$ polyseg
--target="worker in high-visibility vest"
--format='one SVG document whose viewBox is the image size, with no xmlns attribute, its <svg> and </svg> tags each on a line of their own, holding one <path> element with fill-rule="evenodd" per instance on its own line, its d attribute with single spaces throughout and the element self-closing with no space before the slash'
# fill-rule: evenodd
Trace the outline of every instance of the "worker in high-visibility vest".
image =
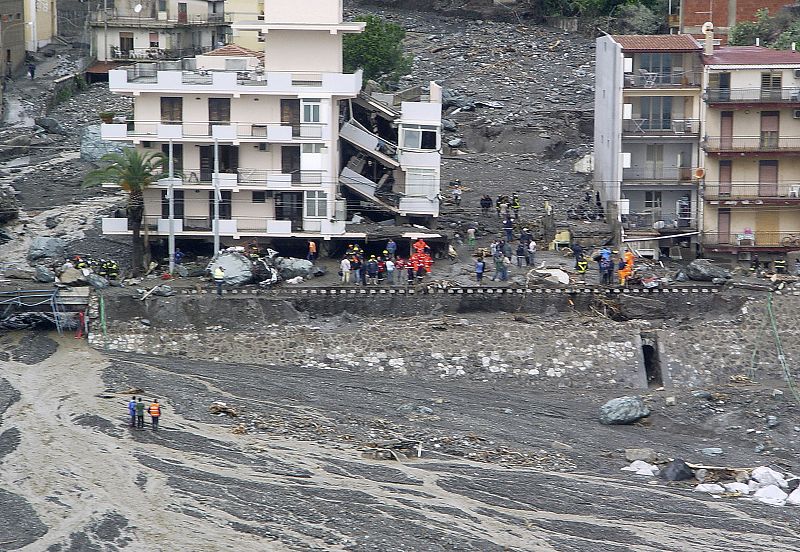
<svg viewBox="0 0 800 552">
<path fill-rule="evenodd" d="M 161 413 L 161 407 L 157 399 L 153 399 L 153 401 L 148 408 L 148 412 L 151 417 L 152 427 L 154 431 L 158 430 L 159 420 Z"/>
</svg>

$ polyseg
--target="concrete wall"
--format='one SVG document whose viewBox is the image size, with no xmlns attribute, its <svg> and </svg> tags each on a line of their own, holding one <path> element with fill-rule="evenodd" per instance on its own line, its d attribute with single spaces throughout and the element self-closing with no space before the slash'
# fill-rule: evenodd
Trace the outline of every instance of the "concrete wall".
<svg viewBox="0 0 800 552">
<path fill-rule="evenodd" d="M 25 40 L 28 51 L 35 51 L 51 42 L 58 31 L 57 24 L 57 0 L 24 0 L 24 11 L 23 18 L 25 22 Z"/>
<path fill-rule="evenodd" d="M 614 202 L 620 199 L 619 183 L 622 179 L 622 166 L 619 154 L 622 150 L 621 139 L 623 70 L 623 58 L 621 47 L 609 36 L 601 36 L 596 42 L 595 101 L 594 150 L 594 186 L 600 193 L 603 202 Z"/>
<path fill-rule="evenodd" d="M 315 24 L 335 24 L 342 22 L 342 0 L 304 0 L 301 9 L 295 0 L 264 0 L 265 22 L 272 23 Z"/>
<path fill-rule="evenodd" d="M 342 34 L 331 34 L 326 31 L 272 30 L 265 37 L 265 67 L 266 71 L 319 72 L 328 72 L 339 73 L 343 72 L 342 49 Z M 298 13 L 307 13 L 305 9 Z"/>
<path fill-rule="evenodd" d="M 733 137 L 735 146 L 737 138 L 751 138 L 760 136 L 761 120 L 761 109 L 755 108 L 747 110 L 735 110 L 733 117 Z M 794 109 L 788 108 L 781 109 L 769 108 L 764 108 L 763 111 L 780 111 L 779 126 L 779 137 L 784 138 L 792 137 L 800 141 L 800 119 L 793 118 Z M 720 113 L 726 109 L 722 108 L 706 109 L 705 133 L 711 137 L 720 137 Z M 799 144 L 793 143 L 790 147 L 796 148 Z"/>
<path fill-rule="evenodd" d="M 24 5 L 23 0 L 1 0 L 0 5 L 0 13 L 4 20 L 0 34 L 0 78 L 17 73 L 21 68 L 25 58 L 26 49 L 25 42 L 25 23 L 23 19 Z M 9 50 L 10 52 L 10 62 L 6 62 Z"/>
<path fill-rule="evenodd" d="M 745 374 L 754 367 L 757 379 L 779 387 L 781 375 L 771 335 L 762 333 L 766 314 L 764 295 L 754 299 L 725 293 L 673 293 L 639 296 L 627 295 L 618 302 L 624 312 L 661 317 L 667 320 L 615 322 L 590 314 L 590 296 L 540 292 L 534 293 L 473 296 L 459 295 L 371 295 L 362 297 L 318 295 L 215 298 L 213 294 L 151 299 L 144 303 L 135 298 L 111 294 L 106 297 L 108 337 L 93 331 L 89 341 L 96 347 L 111 350 L 282 366 L 305 365 L 322 369 L 359 370 L 381 375 L 434 374 L 443 378 L 518 379 L 521 383 L 544 387 L 640 388 L 646 385 L 641 345 L 643 335 L 656 339 L 665 386 L 699 387 L 713 383 L 727 383 L 732 375 Z M 800 321 L 800 296 L 775 296 L 777 323 L 790 367 L 800 360 L 800 340 L 794 339 L 794 329 Z M 760 352 L 752 366 L 752 351 L 757 346 Z M 137 319 L 148 318 L 149 326 L 142 325 Z"/>
</svg>

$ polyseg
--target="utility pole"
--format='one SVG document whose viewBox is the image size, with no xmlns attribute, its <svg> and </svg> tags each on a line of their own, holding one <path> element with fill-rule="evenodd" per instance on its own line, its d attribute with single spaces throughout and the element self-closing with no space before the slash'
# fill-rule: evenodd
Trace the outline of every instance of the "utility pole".
<svg viewBox="0 0 800 552">
<path fill-rule="evenodd" d="M 174 214 L 174 186 L 173 182 L 174 172 L 173 141 L 170 137 L 168 148 L 168 191 L 169 213 L 169 234 L 168 243 L 169 265 L 169 273 L 173 274 L 175 267 L 175 237 Z"/>
<path fill-rule="evenodd" d="M 213 223 L 214 237 L 214 255 L 216 256 L 220 249 L 219 222 L 219 209 L 221 197 L 219 182 L 219 147 L 218 138 L 214 138 L 214 172 L 213 176 L 214 198 L 214 219 Z"/>
</svg>

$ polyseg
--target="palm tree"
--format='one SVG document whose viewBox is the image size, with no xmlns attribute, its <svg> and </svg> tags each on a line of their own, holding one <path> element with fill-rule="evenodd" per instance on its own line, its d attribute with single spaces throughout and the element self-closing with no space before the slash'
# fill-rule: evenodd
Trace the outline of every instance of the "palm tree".
<svg viewBox="0 0 800 552">
<path fill-rule="evenodd" d="M 156 181 L 167 176 L 166 170 L 168 161 L 165 155 L 160 152 L 145 152 L 132 148 L 126 148 L 120 153 L 108 153 L 101 158 L 101 162 L 106 165 L 88 173 L 83 182 L 84 187 L 96 186 L 105 183 L 115 183 L 129 193 L 127 205 L 127 214 L 133 242 L 132 265 L 135 276 L 140 275 L 143 268 L 143 256 L 144 248 L 140 233 L 144 216 L 144 200 L 143 193 L 145 189 Z"/>
</svg>

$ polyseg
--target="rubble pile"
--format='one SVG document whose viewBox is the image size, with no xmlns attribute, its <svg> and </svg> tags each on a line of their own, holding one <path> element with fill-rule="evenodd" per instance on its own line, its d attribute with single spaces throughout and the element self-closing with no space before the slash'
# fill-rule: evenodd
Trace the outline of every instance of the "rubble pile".
<svg viewBox="0 0 800 552">
<path fill-rule="evenodd" d="M 766 466 L 760 466 L 752 469 L 717 467 L 686 464 L 683 460 L 676 459 L 664 464 L 661 468 L 657 463 L 650 463 L 643 460 L 635 460 L 621 469 L 640 476 L 653 477 L 657 476 L 668 481 L 695 481 L 694 491 L 707 493 L 717 498 L 735 498 L 744 497 L 774 506 L 794 505 L 800 507 L 800 477 L 790 474 L 785 475 Z"/>
</svg>

